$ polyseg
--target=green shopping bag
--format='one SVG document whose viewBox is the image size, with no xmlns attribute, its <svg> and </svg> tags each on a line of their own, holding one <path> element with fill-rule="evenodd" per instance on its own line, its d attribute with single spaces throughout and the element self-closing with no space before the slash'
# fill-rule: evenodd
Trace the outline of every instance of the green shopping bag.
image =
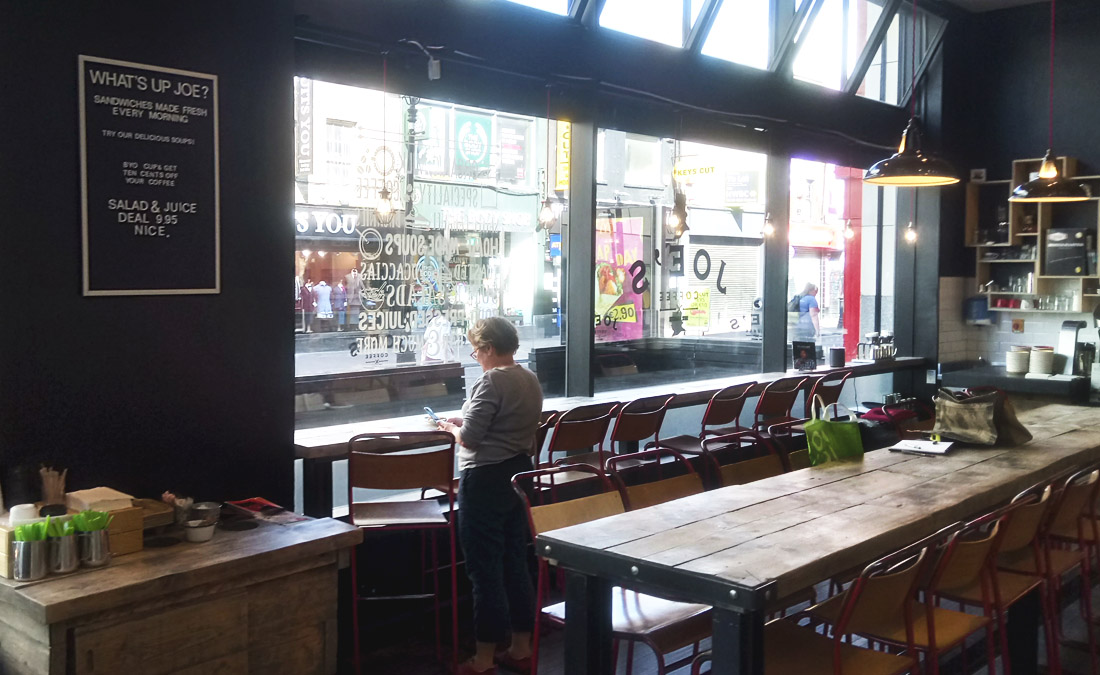
<svg viewBox="0 0 1100 675">
<path fill-rule="evenodd" d="M 859 425 L 854 414 L 845 407 L 838 404 L 825 405 L 820 396 L 815 396 L 811 411 L 811 419 L 804 426 L 811 466 L 816 466 L 833 460 L 862 458 L 864 452 L 860 436 Z M 835 416 L 839 416 L 842 408 L 848 413 L 848 420 L 840 421 L 832 421 L 828 413 L 829 408 L 835 408 Z"/>
</svg>

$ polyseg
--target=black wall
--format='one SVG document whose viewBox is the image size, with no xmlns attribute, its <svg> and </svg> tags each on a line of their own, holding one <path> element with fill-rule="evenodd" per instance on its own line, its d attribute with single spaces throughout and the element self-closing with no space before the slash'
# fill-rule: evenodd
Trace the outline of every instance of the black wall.
<svg viewBox="0 0 1100 675">
<path fill-rule="evenodd" d="M 1050 3 L 1044 3 L 971 16 L 952 22 L 945 45 L 947 63 L 944 101 L 945 129 L 943 144 L 961 171 L 986 167 L 989 179 L 1009 179 L 1012 159 L 1041 157 L 1047 148 L 1050 23 Z M 1096 85 L 1100 56 L 1100 5 L 1093 0 L 1059 0 L 1057 7 L 1055 70 L 1054 152 L 1079 158 L 1080 174 L 1100 173 L 1100 126 L 1095 122 L 1100 105 L 1100 89 Z M 957 237 L 943 240 L 941 275 L 973 274 L 974 258 L 972 249 L 962 249 L 962 204 L 960 188 L 955 218 L 945 209 L 944 231 L 957 221 Z"/>
<path fill-rule="evenodd" d="M 241 498 L 260 494 L 288 504 L 292 498 L 293 350 L 291 287 L 293 245 L 292 214 L 292 133 L 293 13 L 287 1 L 201 0 L 185 3 L 155 3 L 142 1 L 30 2 L 0 1 L 0 81 L 4 82 L 0 112 L 0 202 L 2 206 L 0 282 L 8 291 L 0 340 L 0 469 L 46 461 L 69 468 L 69 488 L 107 485 L 148 497 L 170 488 L 201 498 Z M 78 131 L 77 54 L 82 54 L 215 74 L 219 77 L 222 294 L 208 296 L 82 297 L 81 292 L 81 226 Z"/>
</svg>

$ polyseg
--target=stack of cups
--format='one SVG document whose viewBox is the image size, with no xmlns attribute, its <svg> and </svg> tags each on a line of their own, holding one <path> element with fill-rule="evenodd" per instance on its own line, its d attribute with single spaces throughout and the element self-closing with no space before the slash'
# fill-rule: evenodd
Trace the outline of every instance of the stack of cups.
<svg viewBox="0 0 1100 675">
<path fill-rule="evenodd" d="M 1006 354 L 1006 373 L 1011 374 L 1023 374 L 1029 371 L 1031 352 L 1030 347 L 1024 346 L 1013 346 Z"/>
<path fill-rule="evenodd" d="M 1030 365 L 1028 372 L 1035 374 L 1051 374 L 1053 369 L 1054 351 L 1052 347 L 1046 346 L 1036 346 L 1031 351 Z"/>
</svg>

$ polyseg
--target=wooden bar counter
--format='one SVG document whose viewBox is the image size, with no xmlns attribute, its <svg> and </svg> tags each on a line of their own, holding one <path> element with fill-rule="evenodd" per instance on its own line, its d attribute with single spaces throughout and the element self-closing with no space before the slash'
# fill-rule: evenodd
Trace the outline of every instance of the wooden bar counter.
<svg viewBox="0 0 1100 675">
<path fill-rule="evenodd" d="M 347 564 L 347 552 L 363 538 L 359 529 L 335 520 L 321 519 L 285 526 L 261 522 L 256 529 L 240 532 L 218 531 L 211 542 L 178 544 L 114 558 L 108 566 L 21 584 L 0 578 L 0 673 L 7 675 L 120 675 L 276 673 L 336 673 L 337 569 Z"/>
</svg>

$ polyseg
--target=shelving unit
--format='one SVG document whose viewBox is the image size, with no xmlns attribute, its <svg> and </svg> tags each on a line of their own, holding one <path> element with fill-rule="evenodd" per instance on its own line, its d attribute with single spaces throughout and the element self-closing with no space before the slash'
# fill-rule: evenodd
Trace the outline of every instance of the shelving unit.
<svg viewBox="0 0 1100 675">
<path fill-rule="evenodd" d="M 1026 182 L 1031 174 L 1039 170 L 1042 158 L 1013 160 L 1011 179 L 968 183 L 966 191 L 965 245 L 976 249 L 976 276 L 979 286 L 992 281 L 998 290 L 985 292 L 990 311 L 1001 312 L 1051 314 L 1090 312 L 1100 303 L 1100 279 L 1094 262 L 1100 234 L 1100 176 L 1076 176 L 1077 160 L 1071 157 L 1057 157 L 1061 174 L 1090 185 L 1094 197 L 1085 202 L 1063 203 L 1032 203 L 1007 201 L 1014 186 Z M 1089 240 L 1090 262 L 1080 275 L 1046 275 L 1045 271 L 1047 233 L 1060 228 L 1084 229 Z M 1074 309 L 1075 301 L 1069 300 L 1070 310 L 994 306 L 997 300 L 1041 298 L 1045 296 L 1066 296 L 1080 298 L 1080 310 Z M 1031 292 L 1011 291 L 1010 279 L 1026 279 L 1030 273 L 1032 280 Z M 1013 257 L 1012 248 L 1021 249 L 1020 258 Z"/>
</svg>

